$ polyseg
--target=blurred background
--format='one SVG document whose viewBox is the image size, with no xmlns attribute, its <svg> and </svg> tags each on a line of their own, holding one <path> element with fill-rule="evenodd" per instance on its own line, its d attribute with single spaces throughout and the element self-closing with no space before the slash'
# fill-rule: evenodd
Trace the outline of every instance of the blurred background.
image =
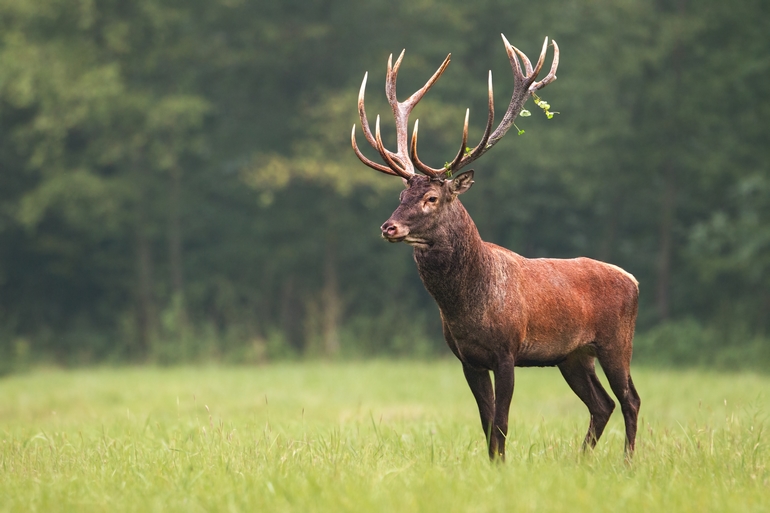
<svg viewBox="0 0 770 513">
<path fill-rule="evenodd" d="M 493 70 L 498 119 L 510 98 L 513 77 L 499 33 L 535 59 L 546 35 L 561 45 L 559 79 L 540 93 L 559 114 L 549 121 L 531 101 L 532 117 L 519 118 L 515 129 L 475 165 L 476 185 L 462 198 L 484 238 L 530 257 L 593 257 L 617 264 L 637 276 L 642 291 L 634 362 L 764 370 L 770 362 L 770 6 L 766 0 L 574 0 L 529 2 L 514 0 L 185 0 L 0 0 L 0 373 L 37 364 L 74 365 L 129 362 L 167 364 L 190 362 L 258 363 L 291 358 L 446 357 L 437 308 L 420 283 L 408 246 L 383 243 L 378 228 L 397 205 L 402 182 L 361 165 L 349 147 L 350 128 L 357 121 L 356 98 L 365 71 L 369 71 L 366 107 L 371 120 L 381 112 L 386 145 L 394 145 L 393 125 L 383 91 L 387 55 L 407 49 L 398 84 L 401 100 L 423 84 L 450 51 L 452 65 L 411 116 L 421 119 L 420 156 L 437 168 L 457 152 L 465 108 L 471 107 L 471 145 L 480 138 L 486 118 L 486 71 Z M 359 145 L 374 159 L 359 128 Z"/>
</svg>

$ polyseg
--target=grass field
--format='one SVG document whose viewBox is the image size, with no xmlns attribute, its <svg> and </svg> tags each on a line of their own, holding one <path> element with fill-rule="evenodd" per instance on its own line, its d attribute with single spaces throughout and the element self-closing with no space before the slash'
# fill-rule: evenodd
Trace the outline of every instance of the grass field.
<svg viewBox="0 0 770 513">
<path fill-rule="evenodd" d="M 767 442 L 770 406 L 770 378 L 759 375 L 632 369 L 642 399 L 637 454 L 632 464 L 623 463 L 623 421 L 618 408 L 595 452 L 581 453 L 580 444 L 588 424 L 588 413 L 554 369 L 520 369 L 517 374 L 506 465 L 489 464 L 475 405 L 456 361 L 432 362 L 294 363 L 261 367 L 111 368 L 36 371 L 0 379 L 0 511 L 326 511 L 385 512 L 648 511 L 770 511 L 770 450 Z"/>
</svg>

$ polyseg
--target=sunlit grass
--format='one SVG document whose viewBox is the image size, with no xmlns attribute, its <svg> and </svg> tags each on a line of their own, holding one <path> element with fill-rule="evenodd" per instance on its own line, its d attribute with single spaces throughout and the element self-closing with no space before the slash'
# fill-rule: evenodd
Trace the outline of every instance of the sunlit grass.
<svg viewBox="0 0 770 513">
<path fill-rule="evenodd" d="M 588 413 L 554 369 L 521 369 L 517 374 L 506 465 L 488 463 L 476 408 L 457 361 L 431 363 L 395 362 L 285 364 L 250 368 L 107 368 L 73 371 L 41 370 L 0 380 L 0 510 L 19 511 L 491 511 L 766 511 L 770 502 L 770 453 L 767 442 L 770 378 L 748 374 L 632 370 L 642 399 L 637 455 L 631 465 L 624 463 L 622 418 L 617 410 L 596 450 L 583 455 L 579 446 L 588 424 Z"/>
</svg>

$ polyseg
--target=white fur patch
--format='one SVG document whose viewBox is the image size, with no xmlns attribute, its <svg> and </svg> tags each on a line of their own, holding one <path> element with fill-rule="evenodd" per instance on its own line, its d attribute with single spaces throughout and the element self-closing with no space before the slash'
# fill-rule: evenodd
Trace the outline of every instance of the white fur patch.
<svg viewBox="0 0 770 513">
<path fill-rule="evenodd" d="M 603 263 L 609 267 L 618 271 L 626 276 L 631 279 L 631 280 L 636 286 L 638 291 L 639 286 L 639 282 L 638 281 L 632 274 L 617 266 L 613 264 L 605 263 Z"/>
</svg>

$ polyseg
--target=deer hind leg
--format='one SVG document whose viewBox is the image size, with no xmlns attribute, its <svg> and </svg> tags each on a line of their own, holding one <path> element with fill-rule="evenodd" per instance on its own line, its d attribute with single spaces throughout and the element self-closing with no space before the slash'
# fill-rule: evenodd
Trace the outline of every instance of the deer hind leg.
<svg viewBox="0 0 770 513">
<path fill-rule="evenodd" d="M 602 434 L 615 407 L 615 403 L 603 387 L 595 373 L 594 356 L 587 354 L 574 353 L 558 366 L 564 378 L 570 387 L 588 408 L 590 415 L 589 427 L 583 443 L 584 450 L 588 447 L 593 448 Z"/>
<path fill-rule="evenodd" d="M 626 456 L 630 458 L 634 451 L 638 416 L 641 401 L 633 383 L 630 373 L 631 345 L 627 344 L 628 350 L 609 354 L 605 351 L 598 352 L 597 356 L 612 389 L 620 404 L 624 419 L 626 435 L 625 446 Z"/>
</svg>

